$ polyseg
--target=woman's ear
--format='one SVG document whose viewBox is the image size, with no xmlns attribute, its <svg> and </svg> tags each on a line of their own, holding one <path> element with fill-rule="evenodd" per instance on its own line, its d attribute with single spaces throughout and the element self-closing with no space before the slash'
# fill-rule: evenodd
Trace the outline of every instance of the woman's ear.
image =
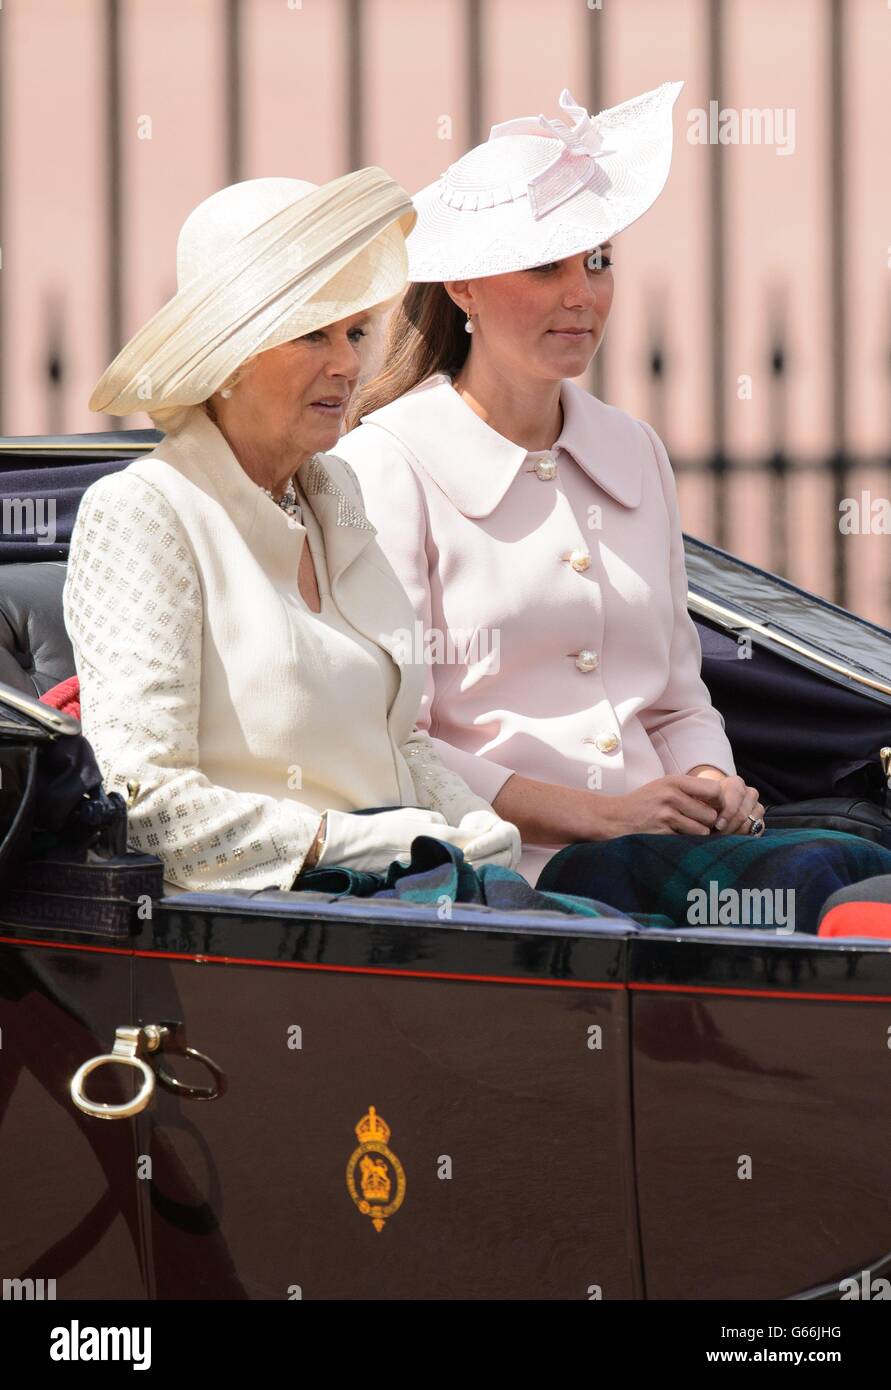
<svg viewBox="0 0 891 1390">
<path fill-rule="evenodd" d="M 451 299 L 465 314 L 472 311 L 475 306 L 474 297 L 470 288 L 471 282 L 467 280 L 443 281 L 444 288 Z"/>
</svg>

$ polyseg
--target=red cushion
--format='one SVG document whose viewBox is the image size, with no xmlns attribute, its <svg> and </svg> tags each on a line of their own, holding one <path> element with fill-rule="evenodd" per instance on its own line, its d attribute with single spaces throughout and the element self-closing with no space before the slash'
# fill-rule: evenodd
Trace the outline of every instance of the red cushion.
<svg viewBox="0 0 891 1390">
<path fill-rule="evenodd" d="M 846 901 L 831 909 L 820 923 L 818 935 L 822 937 L 866 937 L 891 938 L 891 902 Z"/>
<path fill-rule="evenodd" d="M 40 701 L 60 710 L 80 720 L 80 701 L 79 680 L 76 675 L 61 682 L 46 692 L 40 697 Z"/>
</svg>

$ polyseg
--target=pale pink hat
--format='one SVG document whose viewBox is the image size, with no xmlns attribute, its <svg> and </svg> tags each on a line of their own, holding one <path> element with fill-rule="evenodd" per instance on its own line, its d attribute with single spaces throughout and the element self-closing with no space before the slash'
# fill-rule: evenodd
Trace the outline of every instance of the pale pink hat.
<svg viewBox="0 0 891 1390">
<path fill-rule="evenodd" d="M 565 88 L 558 99 L 562 111 L 572 122 L 527 116 L 492 126 L 488 140 L 467 153 L 412 199 L 419 218 L 407 241 L 410 281 L 426 282 L 475 278 L 530 268 L 596 248 L 639 218 L 655 201 L 667 181 L 672 151 L 672 110 L 684 82 L 671 82 L 590 117 Z"/>
</svg>

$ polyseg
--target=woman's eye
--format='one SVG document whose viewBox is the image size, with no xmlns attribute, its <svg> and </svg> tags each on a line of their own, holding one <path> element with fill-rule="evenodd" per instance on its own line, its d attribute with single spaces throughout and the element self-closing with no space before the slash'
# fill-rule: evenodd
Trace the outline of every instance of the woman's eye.
<svg viewBox="0 0 891 1390">
<path fill-rule="evenodd" d="M 293 340 L 294 343 L 309 342 L 316 342 L 326 338 L 328 334 L 323 330 L 315 330 Z M 366 336 L 366 328 L 357 327 L 350 330 L 347 335 L 350 341 L 357 341 Z"/>
<path fill-rule="evenodd" d="M 586 259 L 586 265 L 588 269 L 597 272 L 610 269 L 613 264 L 613 258 L 607 254 L 598 256 L 597 252 L 591 252 Z M 559 267 L 559 263 L 554 262 L 530 268 L 533 273 L 550 273 Z"/>
</svg>

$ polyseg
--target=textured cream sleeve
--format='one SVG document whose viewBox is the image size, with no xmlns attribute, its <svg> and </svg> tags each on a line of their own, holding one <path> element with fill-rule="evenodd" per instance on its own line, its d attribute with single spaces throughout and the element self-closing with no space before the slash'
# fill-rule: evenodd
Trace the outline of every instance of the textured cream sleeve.
<svg viewBox="0 0 891 1390">
<path fill-rule="evenodd" d="M 425 729 L 415 728 L 401 748 L 412 776 L 417 806 L 443 814 L 449 826 L 457 826 L 465 814 L 478 810 L 492 811 L 490 802 L 473 792 L 462 776 L 445 765 L 433 741 Z M 364 497 L 356 473 L 339 452 L 337 456 L 354 490 L 356 503 L 365 515 Z"/>
<path fill-rule="evenodd" d="M 184 528 L 165 496 L 148 482 L 125 471 L 98 480 L 85 491 L 73 528 L 64 594 L 64 614 L 80 683 L 82 728 L 97 757 L 106 790 L 127 796 L 126 781 L 135 778 L 140 788 L 129 813 L 128 840 L 135 849 L 158 856 L 165 865 L 165 877 L 187 890 L 223 890 L 235 887 L 290 887 L 317 832 L 320 813 L 293 800 L 240 792 L 212 784 L 197 764 L 203 607 L 199 577 Z"/>
</svg>

